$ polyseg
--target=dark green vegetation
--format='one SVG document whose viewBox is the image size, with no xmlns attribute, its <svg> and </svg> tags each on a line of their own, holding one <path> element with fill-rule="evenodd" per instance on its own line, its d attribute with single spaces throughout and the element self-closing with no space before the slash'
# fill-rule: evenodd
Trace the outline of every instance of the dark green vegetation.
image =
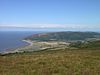
<svg viewBox="0 0 100 75">
<path fill-rule="evenodd" d="M 81 49 L 100 49 L 100 40 L 95 40 L 93 41 L 89 41 L 83 42 L 79 41 L 75 43 L 70 44 L 71 47 L 73 47 Z"/>
<path fill-rule="evenodd" d="M 37 52 L 21 53 L 9 54 L 1 56 L 0 57 L 0 75 L 100 75 L 100 46 L 99 48 L 100 44 L 100 41 L 94 41 L 90 42 L 86 44 L 81 44 L 80 43 L 79 48 L 78 45 L 74 46 L 73 44 L 73 46 L 77 48 L 78 47 L 78 49 L 67 49 L 51 50 L 53 51 L 48 50 Z"/>
<path fill-rule="evenodd" d="M 32 36 L 25 38 L 28 39 L 38 41 L 72 41 L 75 40 L 73 41 L 78 40 L 85 40 L 89 38 L 96 38 L 100 37 L 100 33 L 90 32 L 54 32 L 52 33 L 48 33 L 36 34 Z"/>
</svg>

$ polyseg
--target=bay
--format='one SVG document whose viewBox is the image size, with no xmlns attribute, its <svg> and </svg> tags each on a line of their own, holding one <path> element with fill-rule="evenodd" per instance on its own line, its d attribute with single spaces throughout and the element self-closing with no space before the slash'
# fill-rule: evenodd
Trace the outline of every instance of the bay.
<svg viewBox="0 0 100 75">
<path fill-rule="evenodd" d="M 7 51 L 7 50 L 19 47 L 24 46 L 29 44 L 21 40 L 25 39 L 24 38 L 34 34 L 40 33 L 42 32 L 34 31 L 0 31 L 0 52 Z"/>
</svg>

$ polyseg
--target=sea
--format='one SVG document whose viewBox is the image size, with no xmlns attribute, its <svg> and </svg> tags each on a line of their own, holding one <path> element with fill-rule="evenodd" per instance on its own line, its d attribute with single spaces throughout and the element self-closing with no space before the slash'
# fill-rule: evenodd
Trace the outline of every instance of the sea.
<svg viewBox="0 0 100 75">
<path fill-rule="evenodd" d="M 0 31 L 0 53 L 11 49 L 17 48 L 23 46 L 27 45 L 29 44 L 23 41 L 22 40 L 27 37 L 31 35 L 41 33 L 40 31 Z"/>
</svg>

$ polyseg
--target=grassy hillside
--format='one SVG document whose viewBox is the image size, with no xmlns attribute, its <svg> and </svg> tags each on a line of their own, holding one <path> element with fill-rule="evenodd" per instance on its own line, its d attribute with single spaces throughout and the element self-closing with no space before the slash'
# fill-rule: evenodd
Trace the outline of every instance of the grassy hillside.
<svg viewBox="0 0 100 75">
<path fill-rule="evenodd" d="M 58 41 L 65 41 L 72 40 L 70 41 L 75 40 L 84 40 L 88 38 L 93 38 L 100 37 L 100 33 L 90 32 L 51 32 L 53 33 L 48 33 L 36 34 L 26 38 L 27 39 L 38 41 L 53 41 L 51 40 L 55 41 L 53 40 Z"/>
<path fill-rule="evenodd" d="M 67 50 L 67 49 L 65 50 L 61 49 L 63 50 L 49 51 L 45 51 L 29 53 L 13 54 L 6 55 L 4 56 L 0 56 L 0 75 L 100 75 L 100 50 Z"/>
</svg>

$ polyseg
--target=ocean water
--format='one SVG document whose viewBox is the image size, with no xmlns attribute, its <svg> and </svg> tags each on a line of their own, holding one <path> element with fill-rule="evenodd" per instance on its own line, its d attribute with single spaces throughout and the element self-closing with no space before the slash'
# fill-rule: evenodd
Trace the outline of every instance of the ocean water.
<svg viewBox="0 0 100 75">
<path fill-rule="evenodd" d="M 0 31 L 0 52 L 7 51 L 7 50 L 19 47 L 26 45 L 28 45 L 28 43 L 27 43 L 23 41 L 22 41 L 25 37 L 35 34 L 39 33 L 41 32 L 29 31 Z"/>
</svg>

